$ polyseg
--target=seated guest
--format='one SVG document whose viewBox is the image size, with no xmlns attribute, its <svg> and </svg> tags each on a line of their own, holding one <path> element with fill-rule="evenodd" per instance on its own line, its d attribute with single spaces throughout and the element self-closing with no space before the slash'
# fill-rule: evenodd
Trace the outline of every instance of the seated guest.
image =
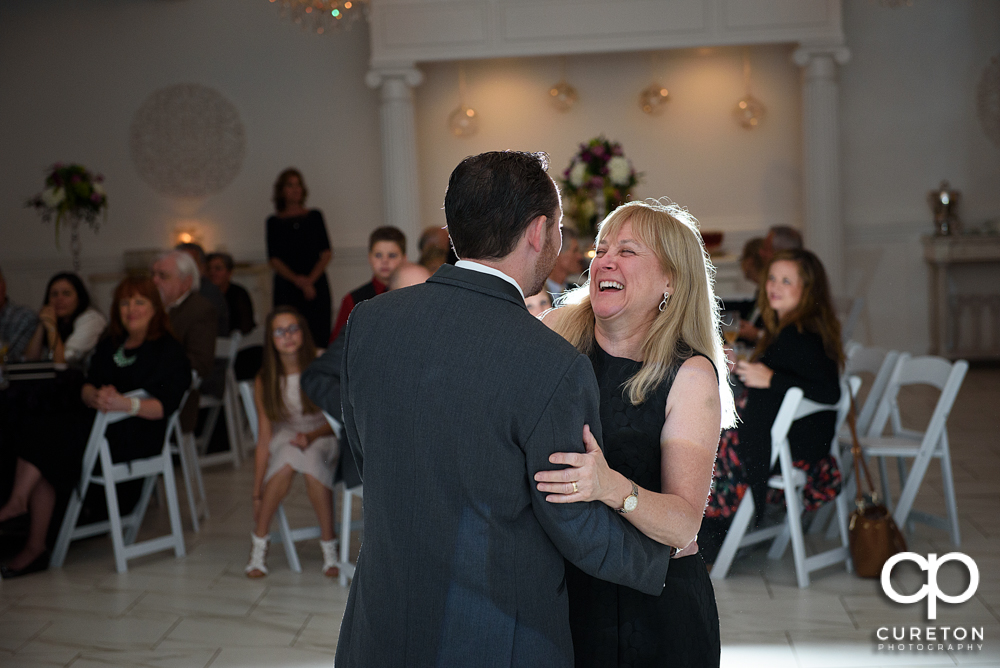
<svg viewBox="0 0 1000 668">
<path fill-rule="evenodd" d="M 524 299 L 527 309 L 531 315 L 538 317 L 552 307 L 552 297 L 544 287 L 540 292 L 535 295 L 527 296 Z"/>
<path fill-rule="evenodd" d="M 562 227 L 562 247 L 553 269 L 546 281 L 545 289 L 555 297 L 557 297 L 569 288 L 577 286 L 568 282 L 568 277 L 575 277 L 580 274 L 582 267 L 583 254 L 581 254 L 578 231 L 569 227 Z"/>
<path fill-rule="evenodd" d="M 0 271 L 0 362 L 6 357 L 7 361 L 16 362 L 22 361 L 24 354 L 39 323 L 37 315 L 30 308 L 16 304 L 7 298 L 6 283 L 1 269 Z"/>
<path fill-rule="evenodd" d="M 216 310 L 218 320 L 216 330 L 219 336 L 227 336 L 231 330 L 230 325 L 228 304 L 221 291 L 212 281 L 207 280 L 207 257 L 201 246 L 195 243 L 182 243 L 177 245 L 175 249 L 187 253 L 195 262 L 197 266 L 200 280 L 197 290 L 212 303 Z"/>
<path fill-rule="evenodd" d="M 164 253 L 153 265 L 153 279 L 169 316 L 172 333 L 183 347 L 193 370 L 204 380 L 209 380 L 215 367 L 215 347 L 218 319 L 215 307 L 199 292 L 200 278 L 195 262 L 189 254 L 177 250 Z M 197 392 L 192 392 L 181 413 L 181 428 L 186 433 L 193 433 L 196 428 L 199 398 Z"/>
<path fill-rule="evenodd" d="M 90 372 L 77 397 L 78 406 L 65 405 L 60 416 L 41 412 L 25 420 L 13 442 L 19 451 L 14 486 L 10 499 L 0 510 L 0 522 L 30 512 L 28 540 L 23 550 L 0 569 L 0 574 L 5 579 L 44 569 L 48 564 L 46 537 L 58 496 L 64 497 L 79 479 L 82 456 L 94 417 L 94 409 L 104 412 L 125 412 L 142 419 L 121 421 L 108 426 L 106 433 L 113 461 L 126 461 L 155 455 L 162 450 L 168 416 L 176 410 L 184 393 L 190 385 L 190 368 L 182 346 L 170 335 L 168 318 L 154 284 L 147 278 L 128 277 L 117 287 L 114 295 L 109 332 L 98 344 L 91 362 Z M 123 393 L 143 389 L 150 397 L 142 399 L 124 397 Z"/>
<path fill-rule="evenodd" d="M 32 360 L 49 359 L 58 364 L 67 363 L 82 367 L 97 343 L 107 324 L 105 317 L 90 305 L 89 293 L 81 280 L 75 273 L 58 273 L 49 280 L 43 306 L 39 313 L 40 322 L 28 347 L 25 357 Z"/>
<path fill-rule="evenodd" d="M 455 254 L 446 227 L 434 226 L 428 226 L 421 234 L 418 244 L 418 251 L 420 256 L 418 263 L 427 268 L 429 272 L 434 273 L 442 264 L 450 264 L 454 265 L 458 258 Z"/>
<path fill-rule="evenodd" d="M 834 312 L 827 278 L 822 264 L 814 254 L 805 250 L 778 251 L 768 265 L 759 299 L 765 330 L 751 361 L 736 361 L 735 373 L 747 389 L 745 399 L 739 401 L 741 422 L 735 436 L 723 434 L 715 473 L 716 483 L 722 478 L 724 486 L 737 486 L 742 482 L 748 484 L 752 492 L 759 520 L 764 511 L 770 467 L 771 442 L 770 431 L 787 389 L 800 386 L 807 399 L 824 404 L 836 403 L 840 396 L 839 378 L 844 362 L 839 323 Z M 834 411 L 824 411 L 796 420 L 787 434 L 794 465 L 807 473 L 804 506 L 809 511 L 835 497 L 840 485 L 840 473 L 830 453 L 836 418 Z M 712 545 L 711 556 L 715 555 L 738 499 L 710 498 L 710 509 L 699 537 L 699 544 Z M 736 456 L 726 452 L 727 437 Z M 727 518 L 713 525 L 707 517 Z"/>
<path fill-rule="evenodd" d="M 300 374 L 316 359 L 317 351 L 305 320 L 293 307 L 281 306 L 267 317 L 262 370 L 255 381 L 255 401 L 259 425 L 252 503 L 255 527 L 251 535 L 251 554 L 245 570 L 248 577 L 257 578 L 268 574 L 265 562 L 272 518 L 289 490 L 295 472 L 302 473 L 310 501 L 316 513 L 320 529 L 320 545 L 324 559 L 322 571 L 328 577 L 338 576 L 332 493 L 339 448 L 331 427 L 321 412 L 300 387 Z"/>
<path fill-rule="evenodd" d="M 388 285 L 388 290 L 395 290 L 425 282 L 430 277 L 431 272 L 422 265 L 403 260 L 405 261 L 399 265 L 390 278 Z"/>
<path fill-rule="evenodd" d="M 739 338 L 754 346 L 763 332 L 763 323 L 759 321 L 760 311 L 756 305 L 756 298 L 742 301 L 726 301 L 726 307 L 740 311 Z M 741 253 L 740 262 L 741 270 L 745 280 L 751 283 L 759 289 L 761 283 L 765 262 L 763 257 L 765 238 L 752 238 L 746 242 Z"/>
<path fill-rule="evenodd" d="M 244 335 L 253 330 L 256 325 L 254 319 L 252 299 L 246 289 L 239 285 L 231 282 L 234 266 L 234 260 L 228 253 L 216 252 L 208 255 L 206 263 L 207 269 L 207 277 L 223 294 L 228 308 L 230 331 L 238 330 Z"/>
<path fill-rule="evenodd" d="M 329 338 L 330 341 L 334 340 L 347 322 L 350 313 L 357 304 L 387 291 L 389 278 L 399 265 L 404 261 L 406 252 L 406 237 L 398 228 L 386 226 L 375 229 L 369 237 L 369 246 L 368 260 L 373 272 L 372 280 L 356 289 L 344 297 L 337 315 L 337 319 Z"/>
</svg>

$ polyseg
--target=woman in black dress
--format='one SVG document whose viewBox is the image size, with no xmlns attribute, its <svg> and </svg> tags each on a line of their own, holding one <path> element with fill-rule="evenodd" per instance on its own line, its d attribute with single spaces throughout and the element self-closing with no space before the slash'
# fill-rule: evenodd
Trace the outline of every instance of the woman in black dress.
<svg viewBox="0 0 1000 668">
<path fill-rule="evenodd" d="M 720 656 L 719 622 L 712 585 L 695 541 L 709 490 L 720 426 L 730 426 L 735 418 L 711 281 L 712 269 L 693 218 L 677 206 L 632 201 L 611 213 L 599 228 L 588 284 L 570 293 L 565 306 L 553 311 L 543 320 L 592 359 L 600 387 L 604 454 L 590 436 L 585 454 L 557 453 L 549 461 L 569 468 L 535 474 L 549 502 L 601 501 L 618 511 L 651 539 L 677 548 L 661 596 L 651 596 L 591 577 L 567 564 L 570 617 L 577 666 L 719 666 Z"/>
<path fill-rule="evenodd" d="M 331 331 L 331 297 L 325 270 L 333 256 L 322 213 L 318 210 L 304 208 L 307 192 L 301 173 L 289 167 L 280 174 L 274 186 L 273 199 L 277 213 L 269 217 L 266 224 L 267 250 L 270 265 L 275 272 L 273 284 L 273 302 L 275 307 L 286 305 L 292 306 L 307 318 L 313 339 L 319 343 L 328 341 Z"/>
<path fill-rule="evenodd" d="M 25 548 L 0 570 L 4 579 L 44 569 L 48 563 L 46 544 L 48 529 L 58 497 L 65 496 L 79 479 L 83 453 L 96 410 L 126 412 L 143 419 L 127 419 L 108 426 L 106 435 L 114 462 L 153 456 L 162 450 L 168 416 L 176 410 L 184 393 L 191 384 L 190 366 L 183 348 L 169 333 L 169 321 L 158 292 L 150 278 L 125 278 L 115 291 L 109 332 L 97 345 L 88 376 L 78 395 L 82 402 L 64 407 L 55 415 L 51 409 L 38 411 L 20 423 L 17 437 L 12 439 L 18 451 L 14 488 L 10 499 L 0 511 L 0 521 L 30 512 L 29 536 Z M 123 394 L 136 389 L 144 389 L 151 397 L 142 400 L 127 398 Z"/>
</svg>

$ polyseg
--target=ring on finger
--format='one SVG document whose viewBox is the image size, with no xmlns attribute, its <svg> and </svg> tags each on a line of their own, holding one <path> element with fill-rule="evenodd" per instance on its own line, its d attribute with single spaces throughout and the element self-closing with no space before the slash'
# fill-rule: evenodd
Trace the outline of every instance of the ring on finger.
<svg viewBox="0 0 1000 668">
<path fill-rule="evenodd" d="M 572 484 L 574 494 L 579 492 L 579 489 L 576 481 L 573 481 Z"/>
</svg>

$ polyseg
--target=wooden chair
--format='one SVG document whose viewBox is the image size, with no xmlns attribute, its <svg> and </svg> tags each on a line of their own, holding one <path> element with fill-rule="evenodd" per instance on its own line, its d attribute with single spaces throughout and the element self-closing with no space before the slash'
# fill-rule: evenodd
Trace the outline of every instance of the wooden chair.
<svg viewBox="0 0 1000 668">
<path fill-rule="evenodd" d="M 877 410 L 867 431 L 859 440 L 865 456 L 878 457 L 884 501 L 892 511 L 894 520 L 901 529 L 912 521 L 918 521 L 949 531 L 954 546 L 960 546 L 960 534 L 954 483 L 947 432 L 947 420 L 968 369 L 968 363 L 963 360 L 952 362 L 943 358 L 932 356 L 912 357 L 904 352 L 899 358 Z M 926 430 L 922 432 L 903 428 L 898 402 L 899 388 L 909 385 L 929 385 L 938 389 L 940 393 Z M 915 499 L 932 458 L 940 461 L 947 517 L 943 518 L 913 509 Z M 897 457 L 901 487 L 901 495 L 894 509 L 889 484 L 886 457 Z M 915 460 L 907 473 L 903 458 Z M 882 436 L 887 426 L 891 427 L 889 435 Z"/>
<path fill-rule="evenodd" d="M 809 587 L 810 572 L 844 561 L 847 569 L 851 569 L 847 530 L 848 512 L 847 500 L 842 491 L 835 500 L 842 546 L 809 556 L 806 551 L 801 521 L 802 508 L 801 491 L 806 481 L 805 473 L 794 467 L 787 436 L 793 421 L 820 411 L 834 410 L 837 414 L 834 436 L 831 440 L 831 452 L 842 469 L 836 435 L 847 415 L 852 395 L 860 384 L 859 378 L 841 381 L 841 398 L 837 404 L 825 405 L 805 399 L 801 388 L 793 387 L 787 391 L 771 430 L 771 467 L 778 461 L 780 473 L 771 477 L 768 483 L 769 487 L 783 490 L 787 509 L 784 523 L 747 533 L 755 517 L 755 505 L 749 489 L 743 496 L 711 572 L 711 578 L 718 580 L 725 578 L 738 550 L 743 547 L 769 540 L 773 542 L 768 554 L 771 559 L 781 558 L 790 540 L 792 545 L 797 581 L 800 588 Z"/>
<path fill-rule="evenodd" d="M 176 557 L 183 557 L 186 553 L 174 478 L 169 435 L 179 421 L 179 409 L 169 416 L 167 434 L 160 454 L 152 457 L 113 464 L 105 432 L 108 425 L 127 419 L 139 419 L 124 413 L 97 413 L 83 457 L 83 466 L 80 484 L 74 489 L 55 544 L 50 562 L 51 567 L 58 568 L 62 566 L 71 541 L 110 532 L 117 571 L 121 573 L 127 572 L 127 560 L 164 550 L 173 549 Z M 171 528 L 170 534 L 140 542 L 135 542 L 157 478 L 162 474 Z M 87 491 L 91 484 L 99 484 L 104 488 L 109 520 L 81 526 L 77 523 Z M 140 479 L 144 481 L 142 492 L 134 510 L 126 517 L 121 516 L 115 484 Z M 138 391 L 125 395 L 144 398 L 149 396 L 144 392 Z M 94 474 L 95 462 L 101 461 L 101 474 Z M 187 392 L 180 405 L 187 399 Z"/>
</svg>

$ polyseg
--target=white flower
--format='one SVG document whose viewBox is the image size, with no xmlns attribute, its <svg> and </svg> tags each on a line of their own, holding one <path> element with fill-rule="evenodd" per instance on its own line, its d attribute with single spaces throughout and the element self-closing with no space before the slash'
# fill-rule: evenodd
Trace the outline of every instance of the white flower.
<svg viewBox="0 0 1000 668">
<path fill-rule="evenodd" d="M 631 167 L 627 159 L 621 156 L 614 156 L 608 162 L 609 178 L 613 184 L 620 186 L 627 185 L 630 179 L 631 173 Z"/>
<path fill-rule="evenodd" d="M 92 186 L 94 192 L 100 195 L 105 195 L 106 193 L 105 189 L 104 189 L 102 184 L 95 182 Z"/>
<path fill-rule="evenodd" d="M 44 205 L 50 208 L 57 208 L 65 199 L 65 189 L 61 187 L 57 189 L 49 188 L 40 193 Z"/>
<path fill-rule="evenodd" d="M 573 165 L 569 177 L 570 183 L 575 187 L 579 187 L 583 185 L 585 179 L 587 167 L 586 163 L 578 162 Z"/>
</svg>

